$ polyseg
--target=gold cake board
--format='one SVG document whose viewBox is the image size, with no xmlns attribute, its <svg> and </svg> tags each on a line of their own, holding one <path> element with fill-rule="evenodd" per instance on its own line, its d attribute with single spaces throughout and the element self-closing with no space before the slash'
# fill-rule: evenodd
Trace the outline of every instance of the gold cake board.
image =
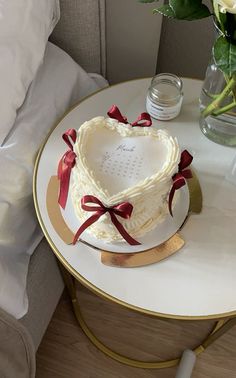
<svg viewBox="0 0 236 378">
<path fill-rule="evenodd" d="M 101 262 L 106 265 L 111 266 L 124 267 L 128 268 L 149 265 L 158 262 L 170 256 L 180 250 L 184 244 L 183 238 L 177 233 L 170 238 L 170 239 L 154 248 L 140 252 L 124 254 L 125 253 L 108 252 L 99 249 L 101 256 Z M 46 202 L 48 214 L 51 222 L 55 230 L 62 240 L 67 244 L 72 244 L 74 236 L 73 233 L 67 225 L 62 215 L 57 201 L 59 188 L 59 181 L 56 176 L 52 176 L 48 184 Z M 190 194 L 190 198 L 189 215 L 191 212 L 200 213 L 202 206 L 202 195 L 199 182 L 195 173 L 193 173 L 193 178 L 188 181 L 188 185 Z M 93 248 L 97 249 L 97 248 L 89 244 L 82 239 L 78 241 L 87 244 Z"/>
</svg>

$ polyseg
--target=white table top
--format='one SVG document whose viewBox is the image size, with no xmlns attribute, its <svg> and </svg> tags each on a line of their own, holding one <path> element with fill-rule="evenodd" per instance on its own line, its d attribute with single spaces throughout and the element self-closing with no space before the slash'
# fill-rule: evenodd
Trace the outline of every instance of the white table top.
<svg viewBox="0 0 236 378">
<path fill-rule="evenodd" d="M 98 252 L 80 243 L 75 246 L 64 244 L 54 230 L 50 222 L 46 208 L 46 193 L 48 182 L 51 176 L 56 174 L 58 161 L 67 147 L 61 141 L 61 134 L 68 128 L 78 129 L 83 122 L 99 115 L 105 115 L 112 104 L 116 104 L 129 120 L 135 120 L 140 113 L 145 110 L 145 99 L 150 79 L 139 79 L 113 86 L 85 99 L 62 119 L 49 137 L 38 158 L 35 171 L 34 192 L 37 213 L 45 235 L 57 256 L 72 274 L 88 287 L 109 299 L 142 312 L 172 318 L 217 318 L 236 313 L 236 180 L 234 185 L 225 178 L 230 171 L 231 164 L 236 154 L 236 150 L 210 142 L 201 132 L 198 123 L 199 112 L 198 101 L 202 82 L 197 80 L 184 79 L 184 100 L 181 113 L 176 119 L 167 122 L 153 121 L 156 127 L 168 129 L 172 135 L 177 137 L 182 149 L 187 148 L 194 157 L 193 167 L 197 170 L 203 193 L 203 210 L 201 214 L 191 216 L 181 232 L 186 242 L 183 249 L 171 257 L 156 264 L 137 268 L 116 268 L 103 265 Z"/>
</svg>

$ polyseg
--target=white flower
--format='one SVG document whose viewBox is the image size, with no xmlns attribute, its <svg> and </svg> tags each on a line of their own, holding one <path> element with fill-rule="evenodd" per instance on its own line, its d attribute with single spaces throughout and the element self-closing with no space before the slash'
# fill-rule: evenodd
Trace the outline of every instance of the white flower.
<svg viewBox="0 0 236 378">
<path fill-rule="evenodd" d="M 226 12 L 234 14 L 236 14 L 236 0 L 215 0 L 215 3 L 219 5 L 221 14 L 222 13 L 226 13 Z"/>
</svg>

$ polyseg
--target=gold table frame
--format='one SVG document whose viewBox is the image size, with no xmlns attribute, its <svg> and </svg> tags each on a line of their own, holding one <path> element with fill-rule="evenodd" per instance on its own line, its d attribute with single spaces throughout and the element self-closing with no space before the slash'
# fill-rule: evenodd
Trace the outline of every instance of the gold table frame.
<svg viewBox="0 0 236 378">
<path fill-rule="evenodd" d="M 106 355 L 115 360 L 123 364 L 134 367 L 138 368 L 147 369 L 160 369 L 173 367 L 178 365 L 180 361 L 181 357 L 178 357 L 174 359 L 163 361 L 150 361 L 152 362 L 145 361 L 135 360 L 120 354 L 114 351 L 99 340 L 89 328 L 87 324 L 82 315 L 79 303 L 76 292 L 76 279 L 60 262 L 59 265 L 63 278 L 65 284 L 70 298 L 73 309 L 74 314 L 82 330 L 92 343 L 95 346 L 102 352 Z M 209 346 L 224 334 L 236 324 L 236 316 L 231 315 L 233 316 L 217 320 L 212 330 L 208 336 L 204 339 L 202 343 L 193 350 L 196 356 L 202 353 Z"/>
</svg>

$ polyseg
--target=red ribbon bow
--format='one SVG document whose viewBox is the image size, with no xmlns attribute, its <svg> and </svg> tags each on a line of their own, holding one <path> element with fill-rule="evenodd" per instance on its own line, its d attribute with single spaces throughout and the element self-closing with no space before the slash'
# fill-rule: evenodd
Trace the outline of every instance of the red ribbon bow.
<svg viewBox="0 0 236 378">
<path fill-rule="evenodd" d="M 178 166 L 178 173 L 177 173 L 172 177 L 173 183 L 169 196 L 169 204 L 168 202 L 170 215 L 173 216 L 172 209 L 172 203 L 175 192 L 177 190 L 184 186 L 186 183 L 186 179 L 188 179 L 192 178 L 192 174 L 190 169 L 184 169 L 186 168 L 190 165 L 193 159 L 192 155 L 186 150 L 185 150 L 181 153 L 181 157 L 180 162 Z"/>
<path fill-rule="evenodd" d="M 79 229 L 76 233 L 74 237 L 73 243 L 74 245 L 80 236 L 88 227 L 94 223 L 103 215 L 107 212 L 109 212 L 112 222 L 124 239 L 131 245 L 140 245 L 140 243 L 131 237 L 127 232 L 123 226 L 118 220 L 115 215 L 117 215 L 125 219 L 129 219 L 132 213 L 133 207 L 130 203 L 126 202 L 121 203 L 117 205 L 111 207 L 107 207 L 103 205 L 103 204 L 99 199 L 94 196 L 90 195 L 85 195 L 81 200 L 81 206 L 83 210 L 90 212 L 96 212 L 82 224 Z M 88 206 L 87 203 L 93 203 L 99 206 Z"/>
<path fill-rule="evenodd" d="M 59 163 L 58 168 L 57 176 L 60 181 L 60 188 L 59 193 L 58 202 L 63 209 L 65 208 L 67 200 L 70 180 L 71 170 L 74 166 L 76 161 L 76 155 L 73 151 L 73 147 L 72 142 L 75 143 L 76 139 L 76 130 L 74 129 L 68 129 L 62 136 L 63 139 L 70 149 L 64 154 Z"/>
<path fill-rule="evenodd" d="M 148 127 L 152 125 L 152 121 L 150 116 L 148 113 L 144 112 L 142 113 L 141 113 L 137 119 L 137 120 L 132 123 L 131 122 L 131 126 Z M 117 120 L 122 123 L 123 123 L 127 124 L 128 122 L 126 117 L 122 115 L 119 109 L 116 105 L 113 105 L 109 110 L 107 113 L 109 117 Z"/>
</svg>

